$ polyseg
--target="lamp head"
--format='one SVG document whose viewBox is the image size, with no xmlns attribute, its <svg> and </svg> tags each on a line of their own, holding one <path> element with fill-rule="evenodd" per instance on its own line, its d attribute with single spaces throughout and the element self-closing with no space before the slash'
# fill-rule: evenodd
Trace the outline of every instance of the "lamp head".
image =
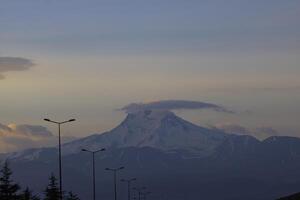
<svg viewBox="0 0 300 200">
<path fill-rule="evenodd" d="M 76 119 L 71 119 L 67 122 L 71 122 L 76 121 Z"/>
<path fill-rule="evenodd" d="M 44 121 L 46 121 L 50 122 L 51 120 L 47 118 L 45 118 Z"/>
</svg>

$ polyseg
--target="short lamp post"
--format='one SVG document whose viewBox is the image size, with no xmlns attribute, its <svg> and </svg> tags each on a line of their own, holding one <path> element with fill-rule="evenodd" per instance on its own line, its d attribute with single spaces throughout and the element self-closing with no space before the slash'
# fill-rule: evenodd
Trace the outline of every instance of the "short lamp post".
<svg viewBox="0 0 300 200">
<path fill-rule="evenodd" d="M 141 200 L 142 192 L 142 191 L 146 189 L 146 187 L 134 187 L 133 190 L 136 190 L 138 193 L 138 200 Z"/>
<path fill-rule="evenodd" d="M 112 171 L 114 174 L 114 199 L 117 200 L 117 172 L 125 168 L 126 167 L 120 167 L 118 168 L 105 168 L 105 170 L 110 171 Z"/>
<path fill-rule="evenodd" d="M 131 178 L 133 179 L 121 179 L 121 182 L 126 182 L 127 183 L 128 191 L 128 200 L 131 200 L 131 182 L 138 180 L 135 178 Z"/>
<path fill-rule="evenodd" d="M 106 151 L 105 150 L 104 148 L 100 149 L 95 151 L 93 151 L 86 149 L 82 149 L 83 152 L 87 152 L 92 154 L 92 166 L 93 182 L 93 200 L 97 199 L 96 198 L 96 190 L 95 175 L 95 154 L 102 151 Z"/>
</svg>

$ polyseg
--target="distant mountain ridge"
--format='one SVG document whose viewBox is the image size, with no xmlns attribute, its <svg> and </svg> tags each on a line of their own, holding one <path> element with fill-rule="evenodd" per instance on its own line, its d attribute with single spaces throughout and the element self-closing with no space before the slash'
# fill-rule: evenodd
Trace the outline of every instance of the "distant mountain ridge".
<svg viewBox="0 0 300 200">
<path fill-rule="evenodd" d="M 141 148 L 144 147 L 149 147 L 161 150 L 165 152 L 184 152 L 188 155 L 195 157 L 217 156 L 220 152 L 222 153 L 227 152 L 229 154 L 253 151 L 260 151 L 262 144 L 266 144 L 291 140 L 291 141 L 298 140 L 298 138 L 281 136 L 273 136 L 261 141 L 250 135 L 241 135 L 229 134 L 219 129 L 201 127 L 185 120 L 177 116 L 172 112 L 167 110 L 140 110 L 138 111 L 129 113 L 123 121 L 116 127 L 110 131 L 81 138 L 68 143 L 63 144 L 63 155 L 67 155 L 76 154 L 80 152 L 82 148 L 96 149 L 103 148 L 114 149 L 118 148 L 133 147 Z M 48 152 L 57 148 L 49 148 L 27 149 L 27 150 L 0 155 L 0 159 L 8 158 L 12 159 L 31 160 L 38 158 L 40 153 L 44 151 Z M 282 143 L 284 151 L 285 146 Z"/>
<path fill-rule="evenodd" d="M 292 137 L 273 136 L 261 141 L 249 135 L 242 135 L 228 134 L 219 130 L 200 127 L 180 118 L 170 111 L 156 110 L 145 110 L 128 114 L 124 121 L 114 129 L 102 134 L 95 134 L 63 145 L 63 152 L 64 188 L 75 191 L 84 199 L 90 199 L 90 176 L 91 162 L 90 157 L 85 152 L 81 152 L 81 148 L 97 149 L 106 147 L 107 151 L 97 154 L 97 177 L 99 188 L 98 195 L 105 199 L 110 198 L 113 194 L 109 187 L 112 183 L 111 176 L 103 169 L 107 167 L 126 166 L 125 170 L 121 172 L 122 177 L 137 177 L 141 184 L 147 184 L 153 193 L 168 196 L 164 199 L 180 200 L 196 200 L 200 198 L 214 200 L 272 200 L 299 191 L 300 185 L 300 139 Z M 0 159 L 8 158 L 11 162 L 15 172 L 16 179 L 24 185 L 30 185 L 37 191 L 43 191 L 47 176 L 53 171 L 57 173 L 57 148 L 43 148 L 39 149 L 30 149 L 23 151 L 4 155 L 0 155 Z M 126 194 L 126 188 L 120 187 L 121 196 Z M 86 183 L 79 185 L 75 183 Z M 161 195 L 158 199 L 163 199 Z"/>
</svg>

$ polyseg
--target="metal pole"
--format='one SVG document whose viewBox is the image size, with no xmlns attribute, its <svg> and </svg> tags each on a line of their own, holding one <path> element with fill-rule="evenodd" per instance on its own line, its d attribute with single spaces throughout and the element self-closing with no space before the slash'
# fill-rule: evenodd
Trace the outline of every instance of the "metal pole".
<svg viewBox="0 0 300 200">
<path fill-rule="evenodd" d="M 60 199 L 62 200 L 63 195 L 62 186 L 62 165 L 61 150 L 61 125 L 62 124 L 58 123 L 59 139 L 59 177 L 60 181 L 59 179 L 60 183 Z"/>
<path fill-rule="evenodd" d="M 95 183 L 95 152 L 92 152 L 93 162 L 93 200 L 97 199 L 96 198 Z"/>
<path fill-rule="evenodd" d="M 95 151 L 93 151 L 86 149 L 82 149 L 80 150 L 86 152 L 91 153 L 92 157 L 92 181 L 93 193 L 92 191 L 93 195 L 93 200 L 97 199 L 96 198 L 96 174 L 95 159 L 95 154 L 101 151 L 105 151 L 105 149 L 103 148 Z"/>
<path fill-rule="evenodd" d="M 117 190 L 116 177 L 117 170 L 114 170 L 114 186 L 115 196 L 115 200 L 117 200 Z"/>
<path fill-rule="evenodd" d="M 141 200 L 141 192 L 142 191 L 138 190 L 138 196 L 139 198 L 137 199 Z"/>
<path fill-rule="evenodd" d="M 129 179 L 128 184 L 128 200 L 130 200 L 130 189 L 131 181 Z"/>
<path fill-rule="evenodd" d="M 61 124 L 67 123 L 70 122 L 76 121 L 75 119 L 71 119 L 66 121 L 59 122 L 50 120 L 51 119 L 45 118 L 44 121 L 50 122 L 58 125 L 58 129 L 59 143 L 59 188 L 60 192 L 59 190 L 60 195 L 59 199 L 62 200 L 63 198 L 62 179 L 62 161 L 61 144 Z"/>
<path fill-rule="evenodd" d="M 138 200 L 141 200 L 142 190 L 146 189 L 146 187 L 141 187 L 137 188 L 132 188 L 138 192 Z"/>
<path fill-rule="evenodd" d="M 114 172 L 114 196 L 115 198 L 113 199 L 117 200 L 117 172 L 120 170 L 124 169 L 124 167 L 120 167 L 118 168 L 105 168 L 105 170 L 106 170 Z"/>
</svg>

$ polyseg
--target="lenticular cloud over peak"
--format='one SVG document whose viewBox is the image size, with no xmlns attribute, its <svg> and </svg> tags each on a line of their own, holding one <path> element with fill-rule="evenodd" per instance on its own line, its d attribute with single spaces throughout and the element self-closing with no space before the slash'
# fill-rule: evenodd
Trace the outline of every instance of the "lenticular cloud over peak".
<svg viewBox="0 0 300 200">
<path fill-rule="evenodd" d="M 209 109 L 219 112 L 225 112 L 232 113 L 232 111 L 230 111 L 222 106 L 210 103 L 202 102 L 198 101 L 178 100 L 160 100 L 162 101 L 157 101 L 145 103 L 132 103 L 122 108 L 121 110 L 126 112 L 127 113 L 132 113 L 137 112 L 143 110 L 177 110 L 184 109 L 188 110 Z"/>
</svg>

